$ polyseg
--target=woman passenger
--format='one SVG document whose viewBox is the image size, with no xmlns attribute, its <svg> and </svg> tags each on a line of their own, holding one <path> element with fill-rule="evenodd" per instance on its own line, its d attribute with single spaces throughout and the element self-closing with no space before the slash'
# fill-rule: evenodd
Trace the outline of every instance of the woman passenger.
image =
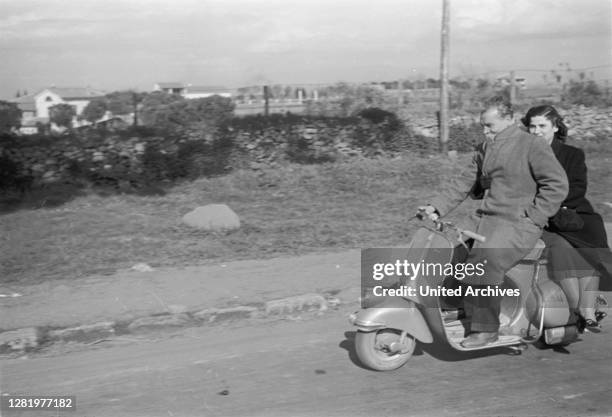
<svg viewBox="0 0 612 417">
<path fill-rule="evenodd" d="M 580 149 L 566 144 L 567 128 L 562 118 L 554 107 L 547 105 L 530 108 L 522 121 L 531 133 L 544 138 L 552 147 L 554 153 L 566 172 L 569 183 L 569 193 L 558 213 L 549 219 L 549 223 L 543 233 L 542 238 L 549 249 L 549 258 L 554 279 L 561 285 L 567 295 L 570 305 L 582 318 L 587 328 L 595 332 L 601 331 L 598 319 L 603 318 L 604 312 L 596 317 L 595 304 L 598 289 L 607 290 L 611 287 L 612 255 L 608 246 L 606 232 L 601 216 L 595 212 L 592 206 L 585 196 L 587 189 L 587 171 L 584 152 Z"/>
</svg>

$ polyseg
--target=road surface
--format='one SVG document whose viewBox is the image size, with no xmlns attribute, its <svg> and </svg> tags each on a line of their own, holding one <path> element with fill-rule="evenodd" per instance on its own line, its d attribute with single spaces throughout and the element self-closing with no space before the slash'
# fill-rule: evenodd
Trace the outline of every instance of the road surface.
<svg viewBox="0 0 612 417">
<path fill-rule="evenodd" d="M 564 351 L 531 347 L 520 356 L 512 356 L 503 351 L 469 355 L 450 352 L 438 346 L 421 345 L 405 367 L 385 374 L 364 369 L 356 362 L 352 348 L 354 333 L 346 318 L 347 308 L 340 311 L 330 311 L 319 317 L 304 317 L 300 320 L 256 320 L 113 339 L 87 346 L 63 346 L 25 358 L 2 361 L 2 391 L 17 394 L 44 395 L 56 394 L 75 395 L 77 399 L 77 412 L 4 412 L 3 415 L 57 415 L 97 417 L 108 416 L 492 416 L 612 416 L 612 331 L 583 335 L 581 342 L 571 345 Z"/>
</svg>

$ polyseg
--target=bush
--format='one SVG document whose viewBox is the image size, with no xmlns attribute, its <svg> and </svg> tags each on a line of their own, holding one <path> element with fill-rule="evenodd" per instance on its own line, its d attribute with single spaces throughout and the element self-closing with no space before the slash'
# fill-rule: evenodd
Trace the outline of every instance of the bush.
<svg viewBox="0 0 612 417">
<path fill-rule="evenodd" d="M 566 92 L 562 96 L 562 101 L 566 104 L 574 104 L 588 106 L 596 106 L 603 107 L 612 105 L 612 99 L 603 93 L 603 92 L 595 82 L 591 80 L 587 81 L 574 81 L 572 80 L 566 88 Z"/>
<path fill-rule="evenodd" d="M 0 132 L 10 132 L 14 129 L 19 127 L 21 123 L 22 112 L 15 103 L 12 103 L 0 100 Z"/>
<path fill-rule="evenodd" d="M 185 99 L 179 96 L 157 92 L 148 96 L 144 99 L 141 114 L 143 123 L 160 131 L 173 136 L 183 136 L 190 125 L 196 124 L 213 128 L 233 116 L 234 105 L 229 98 L 217 96 L 195 99 Z"/>
<path fill-rule="evenodd" d="M 449 149 L 461 152 L 469 152 L 474 150 L 478 144 L 485 140 L 484 134 L 481 126 L 477 123 L 473 123 L 467 126 L 462 124 L 452 125 L 449 128 Z"/>
<path fill-rule="evenodd" d="M 3 155 L 0 158 L 0 190 L 4 190 L 7 191 L 11 190 L 15 190 L 19 188 L 21 173 L 23 169 L 22 165 Z"/>
<path fill-rule="evenodd" d="M 377 107 L 371 107 L 361 110 L 356 115 L 372 123 L 377 124 L 387 123 L 390 130 L 398 130 L 402 124 L 395 113 L 390 112 Z"/>
</svg>

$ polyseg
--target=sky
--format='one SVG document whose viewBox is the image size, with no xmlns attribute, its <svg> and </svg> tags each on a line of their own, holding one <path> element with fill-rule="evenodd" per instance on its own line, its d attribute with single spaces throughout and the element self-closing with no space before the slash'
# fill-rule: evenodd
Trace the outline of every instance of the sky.
<svg viewBox="0 0 612 417">
<path fill-rule="evenodd" d="M 17 90 L 33 92 L 48 86 L 91 87 L 111 91 L 131 88 L 149 92 L 156 82 L 179 81 L 190 84 L 235 87 L 264 84 L 293 84 L 383 81 L 439 76 L 442 0 L 51 0 L 0 0 L 0 98 L 13 97 Z M 612 0 L 450 0 L 450 77 L 486 76 L 494 72 L 515 70 L 533 83 L 540 82 L 548 70 L 584 69 L 597 80 L 612 79 Z"/>
</svg>

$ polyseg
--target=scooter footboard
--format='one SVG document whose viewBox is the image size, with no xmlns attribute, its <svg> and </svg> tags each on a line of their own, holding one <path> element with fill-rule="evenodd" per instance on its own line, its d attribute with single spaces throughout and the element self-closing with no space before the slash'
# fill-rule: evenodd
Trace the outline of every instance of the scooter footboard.
<svg viewBox="0 0 612 417">
<path fill-rule="evenodd" d="M 418 340 L 424 343 L 433 343 L 433 337 L 421 312 L 412 301 L 401 299 L 383 303 L 372 308 L 363 309 L 352 315 L 350 319 L 351 323 L 357 327 L 360 331 L 368 332 L 388 328 L 397 329 L 406 332 Z"/>
</svg>

